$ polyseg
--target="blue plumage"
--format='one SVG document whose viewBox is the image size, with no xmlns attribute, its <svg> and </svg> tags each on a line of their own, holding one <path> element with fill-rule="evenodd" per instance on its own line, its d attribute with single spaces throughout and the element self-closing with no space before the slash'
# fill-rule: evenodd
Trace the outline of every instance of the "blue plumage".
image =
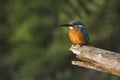
<svg viewBox="0 0 120 80">
<path fill-rule="evenodd" d="M 82 29 L 81 30 L 87 43 L 88 45 L 89 41 L 89 37 L 87 29 L 85 27 L 81 27 Z"/>
<path fill-rule="evenodd" d="M 82 21 L 80 20 L 74 20 L 69 23 L 75 25 L 77 24 L 82 25 L 83 25 Z"/>
<path fill-rule="evenodd" d="M 73 20 L 75 21 L 71 21 L 70 24 L 74 26 L 73 27 L 79 28 L 77 29 L 82 32 L 86 41 L 87 45 L 89 42 L 89 37 L 87 29 L 86 29 L 81 20 Z"/>
</svg>

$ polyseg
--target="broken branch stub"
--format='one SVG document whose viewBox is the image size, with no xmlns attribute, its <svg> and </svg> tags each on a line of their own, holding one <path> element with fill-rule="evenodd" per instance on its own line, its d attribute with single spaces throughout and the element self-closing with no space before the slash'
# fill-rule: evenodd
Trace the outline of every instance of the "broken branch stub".
<svg viewBox="0 0 120 80">
<path fill-rule="evenodd" d="M 106 72 L 116 75 L 120 76 L 120 54 L 115 52 L 110 51 L 97 48 L 89 46 L 84 46 L 80 47 L 79 45 L 74 45 L 76 46 L 71 46 L 70 50 L 75 54 L 76 54 L 76 57 L 82 61 L 72 61 L 72 64 L 75 65 L 76 65 L 88 68 L 93 69 L 104 72 Z"/>
</svg>

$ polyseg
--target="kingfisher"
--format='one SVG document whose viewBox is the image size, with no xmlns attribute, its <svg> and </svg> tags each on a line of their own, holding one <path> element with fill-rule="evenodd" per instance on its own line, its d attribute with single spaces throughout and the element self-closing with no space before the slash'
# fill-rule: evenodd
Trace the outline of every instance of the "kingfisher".
<svg viewBox="0 0 120 80">
<path fill-rule="evenodd" d="M 79 45 L 82 46 L 83 45 L 87 45 L 89 42 L 89 37 L 88 32 L 81 20 L 76 20 L 72 21 L 70 23 L 61 25 L 59 26 L 61 26 L 70 28 L 69 29 L 69 37 L 70 41 L 75 45 Z"/>
</svg>

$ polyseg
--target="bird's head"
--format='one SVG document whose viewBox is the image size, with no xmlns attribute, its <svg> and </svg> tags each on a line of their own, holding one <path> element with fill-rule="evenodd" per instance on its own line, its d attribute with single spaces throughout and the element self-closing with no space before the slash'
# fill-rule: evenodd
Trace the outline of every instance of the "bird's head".
<svg viewBox="0 0 120 80">
<path fill-rule="evenodd" d="M 76 20 L 72 21 L 68 24 L 59 25 L 62 26 L 67 27 L 71 29 L 78 28 L 82 28 L 84 26 L 81 20 Z"/>
</svg>

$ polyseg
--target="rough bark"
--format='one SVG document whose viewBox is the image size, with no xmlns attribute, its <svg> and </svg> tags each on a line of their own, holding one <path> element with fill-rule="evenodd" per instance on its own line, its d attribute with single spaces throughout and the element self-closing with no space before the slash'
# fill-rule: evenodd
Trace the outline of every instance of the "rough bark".
<svg viewBox="0 0 120 80">
<path fill-rule="evenodd" d="M 75 46 L 72 45 L 70 49 L 75 55 L 76 53 L 76 57 L 80 60 L 78 61 L 72 61 L 72 64 L 75 65 L 81 66 L 87 68 L 93 69 L 99 71 L 105 72 L 115 75 L 120 76 L 120 54 L 115 52 L 110 51 L 97 48 L 90 46 L 84 46 L 80 47 L 79 45 L 75 45 Z"/>
</svg>

